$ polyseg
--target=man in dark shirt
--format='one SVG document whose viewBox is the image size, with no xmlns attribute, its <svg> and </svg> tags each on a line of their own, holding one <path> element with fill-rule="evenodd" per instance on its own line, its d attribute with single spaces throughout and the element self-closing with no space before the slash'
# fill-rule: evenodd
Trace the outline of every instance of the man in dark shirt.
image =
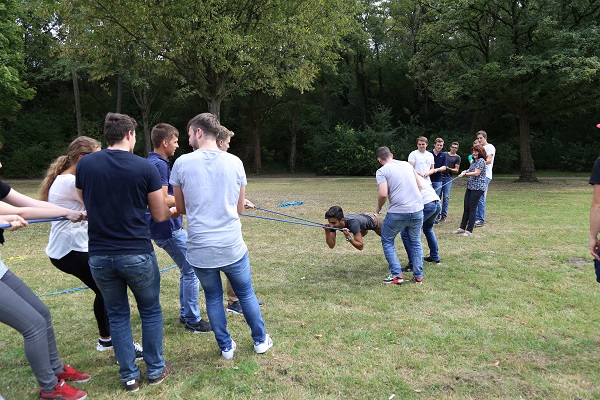
<svg viewBox="0 0 600 400">
<path fill-rule="evenodd" d="M 442 207 L 440 217 L 440 222 L 445 222 L 447 215 L 449 206 L 452 184 L 453 174 L 458 174 L 461 162 L 461 156 L 457 154 L 459 147 L 459 142 L 451 142 L 450 151 L 446 153 L 446 165 L 447 169 L 442 173 L 442 188 L 441 193 Z"/>
<path fill-rule="evenodd" d="M 325 213 L 325 218 L 328 219 L 328 225 L 324 227 L 327 243 L 330 248 L 334 248 L 336 243 L 336 230 L 327 227 L 340 228 L 346 239 L 350 243 L 358 250 L 362 250 L 364 245 L 363 241 L 363 237 L 367 234 L 369 230 L 373 230 L 377 235 L 381 236 L 381 231 L 382 221 L 374 214 L 363 213 L 361 214 L 350 214 L 344 215 L 343 210 L 338 206 L 333 206 Z"/>
<path fill-rule="evenodd" d="M 593 198 L 590 210 L 590 234 L 589 236 L 590 252 L 594 258 L 594 262 L 597 282 L 600 282 L 600 254 L 599 256 L 600 242 L 598 239 L 598 234 L 600 230 L 600 157 L 598 157 L 593 167 L 589 183 L 593 185 L 594 190 L 593 194 Z M 596 128 L 600 128 L 600 124 L 598 124 Z"/>
</svg>

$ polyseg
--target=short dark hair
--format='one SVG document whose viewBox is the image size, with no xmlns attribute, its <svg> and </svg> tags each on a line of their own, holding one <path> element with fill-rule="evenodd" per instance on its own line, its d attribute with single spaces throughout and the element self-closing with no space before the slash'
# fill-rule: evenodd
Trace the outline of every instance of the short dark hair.
<svg viewBox="0 0 600 400">
<path fill-rule="evenodd" d="M 388 158 L 392 154 L 390 150 L 387 146 L 382 146 L 377 149 L 377 158 L 384 160 Z"/>
<path fill-rule="evenodd" d="M 334 218 L 340 220 L 344 218 L 343 209 L 339 206 L 333 206 L 329 208 L 329 209 L 325 214 L 325 219 Z"/>
<path fill-rule="evenodd" d="M 215 114 L 208 113 L 202 113 L 197 115 L 189 121 L 187 128 L 189 129 L 191 127 L 195 130 L 199 127 L 206 135 L 212 136 L 216 139 L 217 136 L 221 130 L 221 126 L 219 121 Z"/>
<path fill-rule="evenodd" d="M 159 123 L 152 128 L 151 135 L 151 141 L 155 149 L 156 148 L 160 147 L 164 140 L 170 140 L 174 136 L 179 137 L 179 133 L 177 129 L 173 126 L 169 124 L 163 123 Z"/>
<path fill-rule="evenodd" d="M 484 147 L 478 144 L 473 146 L 472 151 L 476 151 L 478 153 L 478 157 L 484 159 L 484 161 L 487 157 L 487 155 Z"/>
<path fill-rule="evenodd" d="M 104 135 L 108 146 L 111 146 L 118 142 L 122 141 L 128 132 L 135 132 L 138 123 L 131 117 L 125 114 L 113 113 L 108 113 L 105 118 L 104 127 Z"/>
</svg>

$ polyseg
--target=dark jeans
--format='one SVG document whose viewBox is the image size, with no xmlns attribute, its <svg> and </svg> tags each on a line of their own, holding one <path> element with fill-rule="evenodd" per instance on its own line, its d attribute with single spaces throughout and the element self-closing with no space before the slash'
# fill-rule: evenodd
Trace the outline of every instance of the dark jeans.
<svg viewBox="0 0 600 400">
<path fill-rule="evenodd" d="M 464 208 L 462 220 L 460 228 L 470 232 L 474 231 L 473 230 L 477 208 L 479 201 L 484 192 L 483 190 L 476 190 L 466 189 L 464 199 Z"/>
<path fill-rule="evenodd" d="M 95 293 L 94 305 L 93 305 L 95 317 L 97 322 L 100 337 L 110 337 L 109 325 L 103 298 L 101 292 L 92 276 L 88 262 L 89 258 L 87 252 L 82 252 L 72 251 L 60 259 L 49 258 L 52 264 L 61 271 L 74 276 L 79 279 Z"/>
</svg>

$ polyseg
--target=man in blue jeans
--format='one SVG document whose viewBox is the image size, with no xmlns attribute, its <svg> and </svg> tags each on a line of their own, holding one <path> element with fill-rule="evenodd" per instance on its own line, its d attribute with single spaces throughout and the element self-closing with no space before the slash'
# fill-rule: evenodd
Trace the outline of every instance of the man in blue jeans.
<svg viewBox="0 0 600 400">
<path fill-rule="evenodd" d="M 186 259 L 187 247 L 186 249 L 187 233 L 182 226 L 182 217 L 170 219 L 164 222 L 157 223 L 147 214 L 149 225 L 150 235 L 158 247 L 165 250 L 180 269 L 180 322 L 184 323 L 185 329 L 193 333 L 205 333 L 211 331 L 210 323 L 201 318 L 198 302 L 199 283 L 196 274 Z M 157 169 L 161 177 L 162 187 L 165 199 L 166 205 L 170 207 L 175 206 L 175 201 L 173 195 L 173 189 L 169 182 L 171 172 L 168 158 L 174 155 L 178 146 L 179 132 L 173 125 L 161 123 L 152 128 L 151 135 L 154 151 L 148 154 L 148 159 Z"/>
<path fill-rule="evenodd" d="M 220 272 L 225 273 L 241 305 L 244 317 L 251 330 L 251 334 L 254 344 L 254 351 L 259 354 L 265 353 L 272 347 L 273 341 L 266 332 L 259 304 L 252 285 L 251 273 L 247 247 L 243 239 L 239 214 L 244 212 L 246 177 L 242 161 L 237 157 L 227 152 L 220 150 L 217 144 L 217 136 L 222 128 L 216 116 L 209 113 L 201 113 L 188 122 L 188 133 L 190 145 L 197 150 L 179 157 L 174 164 L 170 182 L 173 186 L 177 212 L 187 215 L 189 236 L 187 244 L 187 259 L 194 269 L 204 290 L 207 311 L 216 340 L 222 355 L 227 360 L 233 358 L 236 346 L 227 329 L 227 320 L 223 304 L 223 290 Z"/>
<path fill-rule="evenodd" d="M 414 169 L 408 162 L 394 160 L 393 156 L 388 147 L 380 147 L 377 151 L 377 158 L 382 167 L 376 171 L 376 180 L 378 187 L 378 201 L 376 212 L 379 213 L 388 198 L 390 204 L 381 229 L 381 235 L 383 251 L 389 266 L 390 274 L 383 282 L 390 284 L 401 284 L 403 280 L 402 271 L 394 243 L 396 236 L 406 229 L 411 246 L 407 251 L 414 262 L 413 267 L 413 281 L 418 284 L 423 284 L 423 254 L 420 236 L 421 228 L 423 224 L 423 205 L 421 197 L 421 187 Z"/>
<path fill-rule="evenodd" d="M 479 144 L 484 147 L 487 156 L 486 159 L 486 182 L 484 195 L 480 198 L 476 213 L 475 227 L 483 227 L 485 223 L 487 192 L 492 179 L 493 179 L 493 167 L 495 159 L 496 150 L 494 146 L 487 141 L 488 134 L 483 130 L 479 130 L 476 135 Z"/>
<path fill-rule="evenodd" d="M 146 209 L 158 223 L 178 216 L 174 207 L 170 209 L 165 204 L 160 177 L 157 170 L 145 159 L 132 154 L 136 140 L 135 128 L 137 124 L 133 118 L 123 114 L 110 113 L 105 117 L 104 134 L 108 148 L 85 156 L 77 164 L 75 185 L 87 211 L 89 242 L 89 262 L 92 275 L 103 295 L 108 316 L 114 351 L 120 370 L 120 379 L 127 391 L 132 392 L 139 390 L 140 368 L 135 364 L 136 352 L 134 347 L 130 319 L 130 308 L 127 289 L 129 288 L 135 297 L 142 325 L 143 358 L 146 364 L 146 373 L 150 385 L 160 384 L 171 372 L 171 365 L 163 359 L 163 327 L 160 300 L 160 275 L 145 217 Z"/>
<path fill-rule="evenodd" d="M 442 203 L 441 215 L 440 222 L 445 222 L 447 217 L 450 199 L 450 194 L 452 186 L 453 174 L 458 174 L 461 162 L 461 156 L 457 154 L 459 147 L 459 142 L 451 142 L 450 151 L 446 153 L 446 163 L 447 169 L 442 174 L 442 195 L 440 196 Z"/>
</svg>

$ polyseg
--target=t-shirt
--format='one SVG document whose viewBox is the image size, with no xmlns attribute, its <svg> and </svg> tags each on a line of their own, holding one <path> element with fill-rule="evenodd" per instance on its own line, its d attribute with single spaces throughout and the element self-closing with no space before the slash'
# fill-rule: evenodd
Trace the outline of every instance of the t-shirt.
<svg viewBox="0 0 600 400">
<path fill-rule="evenodd" d="M 461 156 L 457 154 L 453 156 L 448 153 L 446 153 L 446 166 L 453 168 L 458 164 L 460 167 L 461 161 Z M 450 179 L 453 175 L 451 171 L 447 169 L 447 170 L 443 171 L 442 173 L 444 177 L 450 177 Z"/>
<path fill-rule="evenodd" d="M 88 252 L 88 221 L 83 221 L 76 223 L 67 220 L 65 221 L 52 221 L 48 243 L 45 251 L 48 257 L 55 259 L 61 259 L 71 251 Z M 75 175 L 71 174 L 57 175 L 49 190 L 48 197 L 49 202 L 65 208 L 81 211 L 85 211 L 85 207 L 78 195 L 75 185 Z"/>
<path fill-rule="evenodd" d="M 172 238 L 172 232 L 182 228 L 182 215 L 178 218 L 172 218 L 167 221 L 159 223 L 153 220 L 149 212 L 146 212 L 146 218 L 149 224 L 150 238 L 157 240 L 162 240 Z M 160 175 L 162 186 L 167 186 L 167 191 L 169 195 L 173 195 L 173 188 L 169 181 L 171 173 L 169 161 L 158 154 L 154 152 L 149 152 L 148 157 L 148 161 L 156 167 Z"/>
<path fill-rule="evenodd" d="M 447 162 L 446 154 L 445 152 L 441 152 L 436 155 L 434 154 L 433 149 L 429 151 L 433 156 L 434 160 L 434 168 L 439 168 L 443 166 L 446 166 Z M 430 181 L 433 182 L 440 182 L 442 181 L 442 177 L 443 171 L 439 171 L 429 176 L 430 177 Z"/>
<path fill-rule="evenodd" d="M 487 168 L 484 158 L 478 158 L 474 159 L 471 165 L 468 170 L 468 172 L 473 172 L 477 169 L 481 169 L 481 173 L 477 176 L 469 176 L 467 184 L 467 189 L 474 190 L 486 190 L 486 176 L 485 172 Z"/>
<path fill-rule="evenodd" d="M 440 201 L 440 199 L 436 192 L 431 183 L 426 181 L 423 177 L 419 177 L 422 189 L 421 190 L 421 196 L 423 205 L 427 204 L 434 201 Z"/>
<path fill-rule="evenodd" d="M 416 174 L 415 170 L 408 162 L 395 160 L 392 159 L 376 171 L 376 181 L 378 185 L 387 182 L 388 188 L 388 198 L 390 205 L 388 213 L 412 213 L 424 210 L 420 192 L 415 178 Z"/>
<path fill-rule="evenodd" d="M 598 157 L 595 162 L 592 171 L 589 181 L 589 184 L 593 185 L 598 184 L 600 184 L 600 157 Z"/>
<path fill-rule="evenodd" d="M 492 153 L 494 156 L 491 163 L 486 166 L 486 178 L 492 179 L 492 173 L 493 167 L 495 160 L 495 156 L 496 151 L 495 147 L 491 144 L 487 143 L 484 147 L 485 150 L 488 157 Z"/>
<path fill-rule="evenodd" d="M 344 217 L 346 228 L 354 235 L 362 231 L 368 230 L 372 230 L 376 228 L 377 224 L 373 217 L 368 214 L 346 214 Z"/>
<path fill-rule="evenodd" d="M 241 160 L 232 154 L 218 150 L 197 150 L 192 153 L 186 154 L 178 158 L 174 164 L 170 181 L 173 186 L 180 187 L 183 193 L 187 218 L 188 239 L 187 244 L 187 259 L 190 264 L 199 268 L 215 268 L 229 265 L 241 259 L 247 251 L 247 247 L 243 240 L 241 229 L 241 223 L 237 210 L 237 206 L 241 188 L 247 184 L 245 171 Z"/>
<path fill-rule="evenodd" d="M 143 158 L 123 150 L 105 149 L 85 156 L 77 163 L 76 174 L 76 188 L 81 189 L 88 216 L 89 256 L 95 255 L 148 254 L 154 252 L 145 215 L 148 204 L 147 198 L 148 194 L 162 189 L 160 176 L 156 168 Z"/>
<path fill-rule="evenodd" d="M 0 182 L 0 200 L 3 200 L 9 193 L 11 189 L 11 187 L 7 184 L 1 181 Z M 4 263 L 2 261 L 0 256 L 0 279 L 4 276 L 8 269 Z M 0 235 L 2 234 L 0 231 Z"/>
<path fill-rule="evenodd" d="M 435 163 L 434 162 L 433 154 L 428 151 L 422 152 L 418 150 L 414 150 L 409 154 L 408 161 L 410 162 L 414 162 L 414 169 L 420 173 L 423 174 L 427 173 L 430 169 L 431 165 Z M 424 179 L 430 180 L 430 176 Z"/>
</svg>

